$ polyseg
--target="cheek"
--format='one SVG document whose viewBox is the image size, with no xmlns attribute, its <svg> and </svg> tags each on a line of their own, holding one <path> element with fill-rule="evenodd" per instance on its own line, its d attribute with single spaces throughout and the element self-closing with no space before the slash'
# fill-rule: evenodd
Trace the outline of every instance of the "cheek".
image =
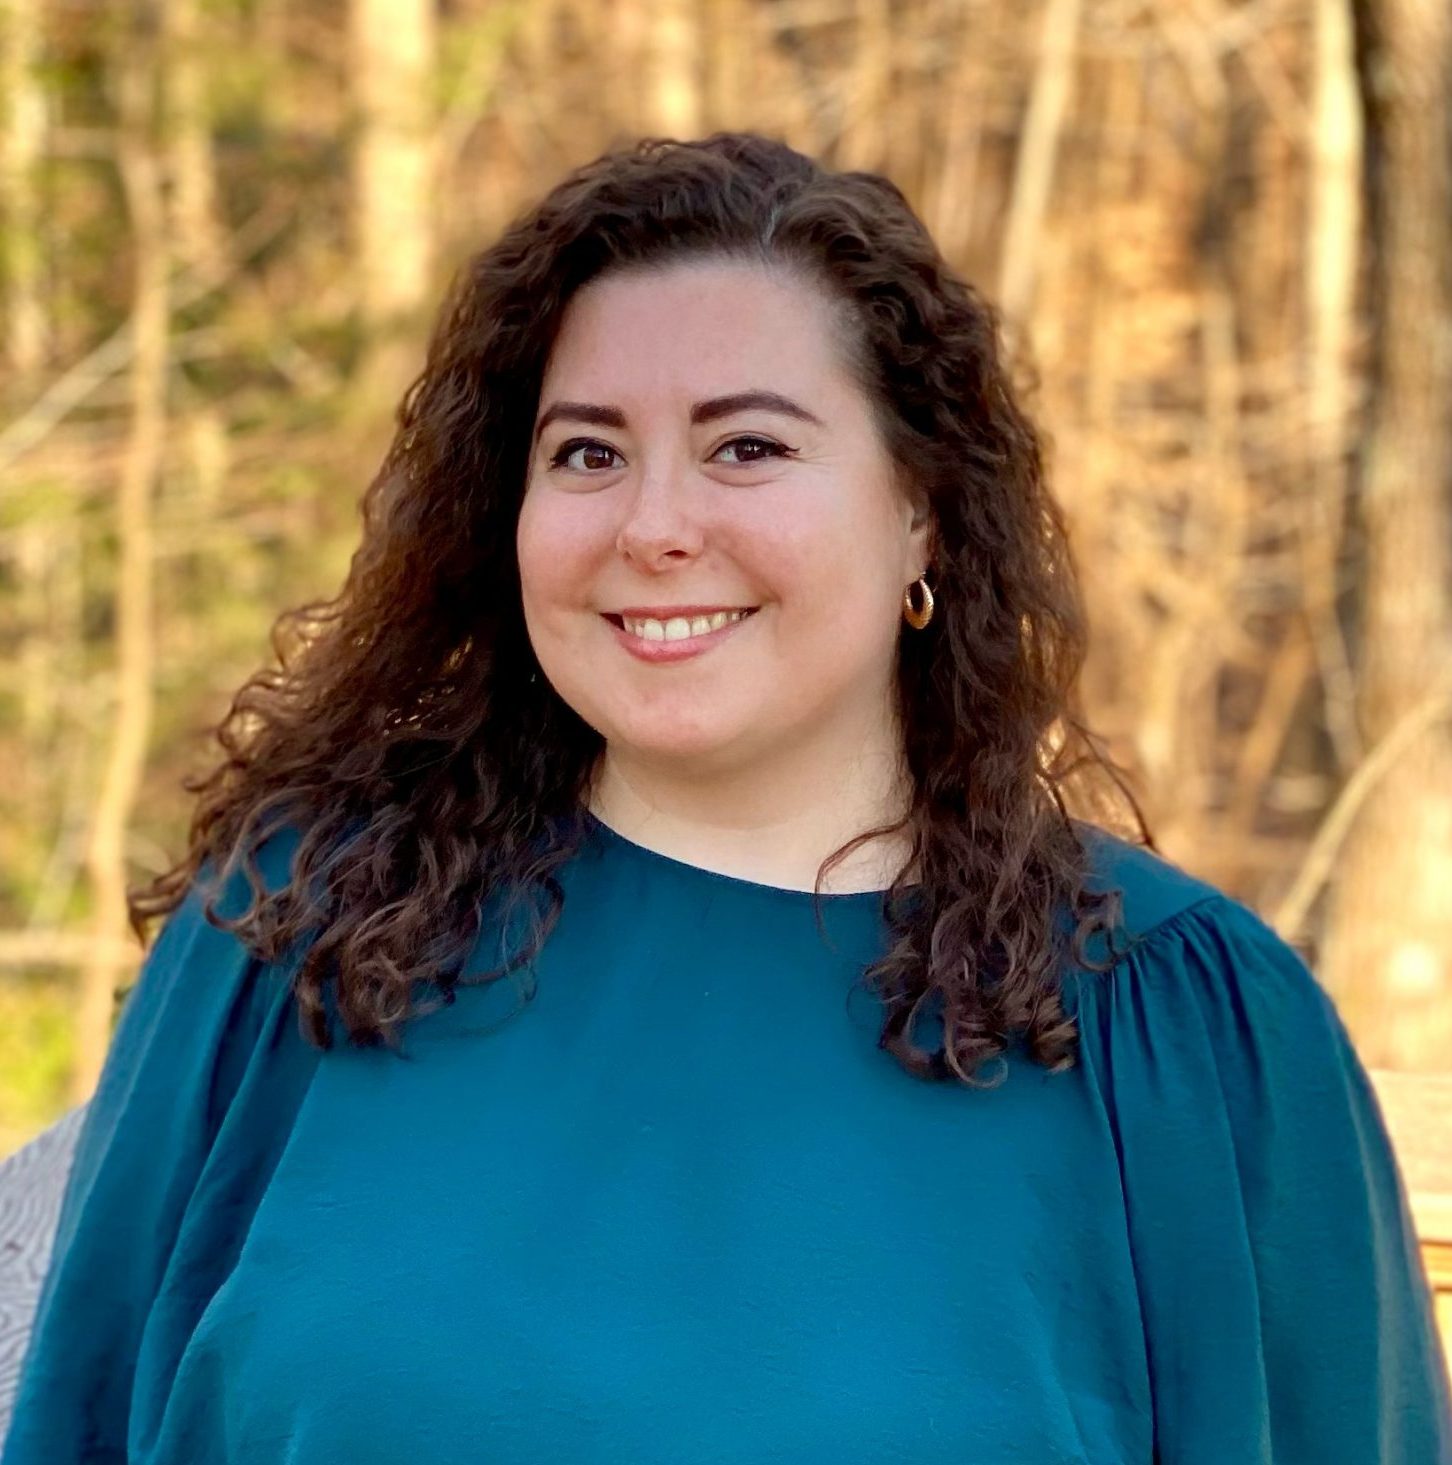
<svg viewBox="0 0 1452 1465">
<path fill-rule="evenodd" d="M 781 502 L 765 496 L 734 504 L 735 513 L 722 516 L 712 528 L 714 541 L 731 561 L 749 570 L 762 592 L 781 601 L 813 599 L 829 585 L 841 567 L 847 545 L 842 527 L 814 504 Z"/>
<path fill-rule="evenodd" d="M 781 604 L 786 624 L 816 633 L 819 627 L 848 627 L 859 632 L 861 616 L 871 618 L 877 597 L 870 581 L 875 569 L 868 548 L 872 541 L 861 529 L 823 505 L 777 506 L 738 525 L 729 549 L 733 559 L 752 568 L 760 590 Z"/>
<path fill-rule="evenodd" d="M 573 507 L 568 500 L 525 496 L 516 529 L 516 551 L 523 597 L 527 605 L 544 613 L 556 605 L 579 602 L 587 597 L 590 586 L 588 572 L 600 554 L 600 532 L 588 513 Z"/>
</svg>

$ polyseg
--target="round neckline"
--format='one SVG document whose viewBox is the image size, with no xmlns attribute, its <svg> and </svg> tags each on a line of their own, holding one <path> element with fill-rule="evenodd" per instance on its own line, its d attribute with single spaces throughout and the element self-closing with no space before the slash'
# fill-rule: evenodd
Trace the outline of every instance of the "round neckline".
<svg viewBox="0 0 1452 1465">
<path fill-rule="evenodd" d="M 580 813 L 587 827 L 626 852 L 648 863 L 744 892 L 756 892 L 801 903 L 819 899 L 825 903 L 868 902 L 881 903 L 891 887 L 860 891 L 823 891 L 819 896 L 813 891 L 779 886 L 717 871 L 679 859 L 635 842 L 608 825 L 587 807 L 580 805 Z M 905 887 L 910 892 L 920 889 L 916 884 Z"/>
</svg>

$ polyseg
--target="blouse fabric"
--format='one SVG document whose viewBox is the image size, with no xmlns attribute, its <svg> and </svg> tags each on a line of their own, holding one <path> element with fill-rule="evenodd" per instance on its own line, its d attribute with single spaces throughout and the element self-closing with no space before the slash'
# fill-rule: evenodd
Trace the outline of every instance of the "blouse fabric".
<svg viewBox="0 0 1452 1465">
<path fill-rule="evenodd" d="M 882 1005 L 857 979 L 888 942 L 877 893 L 823 896 L 820 933 L 811 895 L 713 872 L 644 848 L 583 813 L 586 845 L 559 873 L 565 906 L 528 979 L 473 987 L 405 1028 L 404 1049 L 312 1048 L 298 1032 L 285 963 L 263 964 L 203 918 L 196 886 L 162 928 L 123 1011 L 81 1133 L 22 1373 L 2 1465 L 542 1465 L 918 1465 L 1452 1465 L 1452 1401 L 1407 1197 L 1376 1098 L 1332 1001 L 1295 952 L 1246 907 L 1143 848 L 1085 824 L 1097 888 L 1121 888 L 1129 947 L 1108 971 L 1070 970 L 1064 999 L 1082 1034 L 1077 1065 L 1051 1074 L 1011 1047 L 996 1089 L 917 1080 L 876 1044 Z M 285 831 L 258 855 L 268 886 L 286 883 L 295 836 Z M 502 927 L 486 918 L 468 972 L 498 964 Z M 246 903 L 239 871 L 223 904 Z"/>
</svg>

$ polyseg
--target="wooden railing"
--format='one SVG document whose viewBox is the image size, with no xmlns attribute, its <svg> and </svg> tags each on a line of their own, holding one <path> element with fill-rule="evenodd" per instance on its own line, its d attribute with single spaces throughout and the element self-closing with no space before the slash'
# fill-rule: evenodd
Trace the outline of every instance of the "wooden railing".
<svg viewBox="0 0 1452 1465">
<path fill-rule="evenodd" d="M 1371 1075 L 1407 1186 L 1410 1204 L 1426 1271 L 1433 1290 L 1439 1328 L 1447 1356 L 1452 1360 L 1452 1075 L 1420 1075 L 1373 1069 Z"/>
</svg>

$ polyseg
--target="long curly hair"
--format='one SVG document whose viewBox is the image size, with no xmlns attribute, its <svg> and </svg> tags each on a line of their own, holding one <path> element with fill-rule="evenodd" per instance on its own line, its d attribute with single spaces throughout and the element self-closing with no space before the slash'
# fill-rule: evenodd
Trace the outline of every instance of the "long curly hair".
<svg viewBox="0 0 1452 1465">
<path fill-rule="evenodd" d="M 195 797 L 186 858 L 128 896 L 133 930 L 178 906 L 203 869 L 246 872 L 252 899 L 243 914 L 223 918 L 209 898 L 206 915 L 269 962 L 307 935 L 291 979 L 303 1035 L 325 1050 L 335 1039 L 328 997 L 353 1044 L 397 1046 L 404 1021 L 453 1000 L 457 983 L 494 982 L 534 958 L 556 922 L 565 897 L 554 874 L 586 838 L 582 807 L 604 743 L 542 676 L 523 622 L 515 536 L 541 382 L 568 301 L 605 272 L 710 255 L 786 266 L 824 287 L 850 324 L 856 369 L 891 456 L 931 504 L 936 612 L 926 629 L 901 636 L 895 687 L 913 798 L 903 821 L 861 834 L 824 861 L 817 879 L 867 838 L 901 831 L 912 851 L 883 899 L 888 948 L 861 976 L 885 1005 L 880 1042 L 915 1076 L 980 1085 L 976 1071 L 1018 1038 L 1031 1059 L 1055 1071 L 1074 1064 L 1077 1029 L 1059 1001 L 1066 941 L 1085 965 L 1088 935 L 1118 921 L 1118 892 L 1089 890 L 1090 855 L 1065 793 L 1101 808 L 1106 777 L 1133 806 L 1143 844 L 1154 845 L 1132 793 L 1083 723 L 1077 691 L 1088 629 L 1063 515 L 1046 486 L 1041 437 L 1018 399 L 996 309 L 949 267 L 899 189 L 879 174 L 835 171 L 760 134 L 732 131 L 693 141 L 646 138 L 579 167 L 455 273 L 430 334 L 424 366 L 398 403 L 395 436 L 362 500 L 362 537 L 337 597 L 285 611 L 272 628 L 275 663 L 249 677 L 212 733 L 225 753 L 209 774 L 183 781 Z M 495 969 L 464 976 L 486 897 L 501 891 L 529 916 L 525 941 Z M 286 886 L 263 889 L 252 859 L 261 842 L 287 827 L 301 832 Z M 931 1052 L 912 1040 L 913 1023 L 930 998 L 941 1010 L 943 1043 Z"/>
</svg>

